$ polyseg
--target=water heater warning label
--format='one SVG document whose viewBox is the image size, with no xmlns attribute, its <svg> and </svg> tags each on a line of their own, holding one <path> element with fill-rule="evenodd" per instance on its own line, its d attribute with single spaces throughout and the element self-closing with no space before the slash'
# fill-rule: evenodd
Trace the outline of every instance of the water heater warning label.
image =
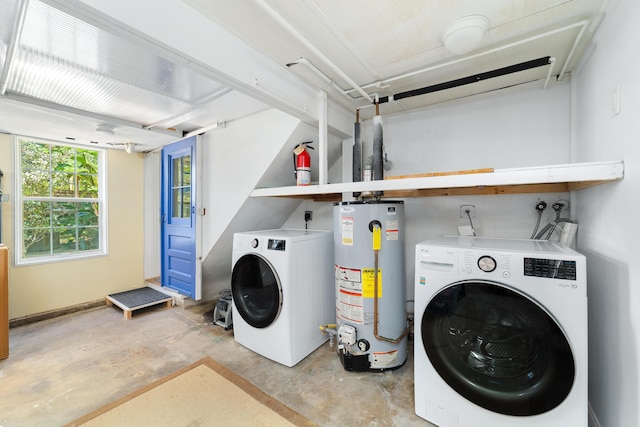
<svg viewBox="0 0 640 427">
<path fill-rule="evenodd" d="M 398 220 L 387 220 L 386 223 L 386 240 L 398 240 L 399 229 L 398 228 Z"/>
<path fill-rule="evenodd" d="M 374 298 L 375 292 L 374 269 L 362 269 L 362 292 L 364 298 Z M 378 298 L 382 298 L 382 270 L 378 269 L 377 287 L 378 293 Z"/>
<path fill-rule="evenodd" d="M 337 317 L 343 319 L 356 323 L 364 324 L 362 285 L 362 271 L 359 269 L 348 268 L 335 265 L 336 294 L 337 296 L 336 313 Z"/>
<path fill-rule="evenodd" d="M 341 239 L 342 245 L 353 246 L 353 229 L 354 221 L 353 217 L 342 216 L 341 219 Z"/>
</svg>

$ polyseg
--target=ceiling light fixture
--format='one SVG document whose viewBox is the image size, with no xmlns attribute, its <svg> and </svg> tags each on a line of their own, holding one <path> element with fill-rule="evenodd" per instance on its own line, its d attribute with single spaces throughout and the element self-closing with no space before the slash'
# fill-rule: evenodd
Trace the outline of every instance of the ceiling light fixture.
<svg viewBox="0 0 640 427">
<path fill-rule="evenodd" d="M 445 48 L 455 55 L 463 55 L 473 50 L 477 47 L 488 28 L 489 22 L 487 18 L 481 15 L 470 15 L 461 18 L 450 24 L 443 32 L 441 38 Z"/>
</svg>

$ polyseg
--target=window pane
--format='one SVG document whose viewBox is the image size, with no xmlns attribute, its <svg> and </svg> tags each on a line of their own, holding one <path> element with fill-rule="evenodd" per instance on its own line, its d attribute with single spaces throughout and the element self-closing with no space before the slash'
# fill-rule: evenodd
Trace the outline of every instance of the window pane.
<svg viewBox="0 0 640 427">
<path fill-rule="evenodd" d="M 99 229 L 96 227 L 82 227 L 78 229 L 79 234 L 78 239 L 78 251 L 86 251 L 97 250 L 100 248 L 99 235 Z"/>
<path fill-rule="evenodd" d="M 22 203 L 23 209 L 22 215 L 23 219 L 23 228 L 35 228 L 50 227 L 51 223 L 51 202 L 30 201 L 26 201 Z"/>
<path fill-rule="evenodd" d="M 89 198 L 98 198 L 98 153 L 94 151 L 81 149 L 76 149 L 76 163 L 78 175 L 76 179 L 78 190 L 78 197 Z"/>
<path fill-rule="evenodd" d="M 181 191 L 178 187 L 178 189 L 173 189 L 172 192 L 172 217 L 175 218 L 180 217 L 181 207 Z"/>
<path fill-rule="evenodd" d="M 78 173 L 85 173 L 90 174 L 97 175 L 98 171 L 98 152 L 92 150 L 80 149 L 76 149 L 77 169 Z"/>
<path fill-rule="evenodd" d="M 190 195 L 191 197 L 190 189 L 188 188 L 184 188 L 183 191 L 183 198 L 182 213 L 182 217 L 184 218 L 188 218 L 190 217 L 191 209 L 191 200 Z"/>
<path fill-rule="evenodd" d="M 48 255 L 51 253 L 50 244 L 50 228 L 45 229 L 31 229 L 23 231 L 23 253 L 25 257 Z"/>
<path fill-rule="evenodd" d="M 172 185 L 173 187 L 177 187 L 181 185 L 181 179 L 182 169 L 181 158 L 173 158 L 172 161 L 172 175 L 173 173 Z"/>
<path fill-rule="evenodd" d="M 76 233 L 77 229 L 74 227 L 60 227 L 54 229 L 53 236 L 52 245 L 54 253 L 59 253 L 74 252 L 77 250 L 76 239 Z"/>
<path fill-rule="evenodd" d="M 184 186 L 190 186 L 191 182 L 191 160 L 190 156 L 186 156 L 181 159 L 183 159 L 182 172 L 182 176 L 181 185 Z"/>
<path fill-rule="evenodd" d="M 75 197 L 75 176 L 73 173 L 59 172 L 52 172 L 52 197 Z"/>
<path fill-rule="evenodd" d="M 32 170 L 23 172 L 22 181 L 22 196 L 43 197 L 50 197 L 50 175 L 48 171 L 39 171 Z"/>
<path fill-rule="evenodd" d="M 61 171 L 74 172 L 76 171 L 75 162 L 75 148 L 71 147 L 52 145 L 51 148 L 51 162 L 53 170 Z"/>
<path fill-rule="evenodd" d="M 67 227 L 76 226 L 76 212 L 75 203 L 52 203 L 52 223 L 54 227 L 58 226 L 62 226 Z"/>
<path fill-rule="evenodd" d="M 83 198 L 98 198 L 98 186 L 97 175 L 84 175 L 82 174 L 77 176 L 78 192 L 78 197 Z"/>
<path fill-rule="evenodd" d="M 23 170 L 31 169 L 46 170 L 50 169 L 49 162 L 50 158 L 48 145 L 30 142 L 26 141 L 22 141 L 20 145 L 21 149 L 22 167 Z"/>
<path fill-rule="evenodd" d="M 99 226 L 98 208 L 98 203 L 78 203 L 77 220 L 78 225 L 85 226 Z"/>
</svg>

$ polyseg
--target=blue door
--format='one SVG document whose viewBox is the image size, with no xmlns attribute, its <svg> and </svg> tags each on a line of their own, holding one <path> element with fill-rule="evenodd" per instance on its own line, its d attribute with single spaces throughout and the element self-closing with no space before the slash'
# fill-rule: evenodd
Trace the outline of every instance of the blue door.
<svg viewBox="0 0 640 427">
<path fill-rule="evenodd" d="M 201 266 L 200 237 L 198 229 L 199 217 L 197 210 L 197 195 L 199 190 L 197 156 L 198 137 L 194 136 L 174 143 L 163 148 L 162 163 L 162 192 L 161 196 L 162 222 L 162 271 L 161 275 L 162 285 L 196 300 L 201 299 Z"/>
</svg>

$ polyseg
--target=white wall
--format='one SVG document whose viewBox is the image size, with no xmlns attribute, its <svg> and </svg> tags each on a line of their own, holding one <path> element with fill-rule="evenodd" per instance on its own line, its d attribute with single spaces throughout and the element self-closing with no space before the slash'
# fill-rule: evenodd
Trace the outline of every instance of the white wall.
<svg viewBox="0 0 640 427">
<path fill-rule="evenodd" d="M 384 118 L 384 104 L 380 107 L 383 116 L 384 146 L 393 166 L 385 175 L 396 175 L 484 168 L 504 168 L 571 163 L 570 113 L 571 87 L 569 82 L 560 83 L 542 91 L 542 82 L 526 85 L 461 100 L 420 111 Z M 570 198 L 568 193 L 514 195 L 426 197 L 405 199 L 405 248 L 407 297 L 413 300 L 414 252 L 416 243 L 436 235 L 457 234 L 458 225 L 468 225 L 468 219 L 460 217 L 460 204 L 471 204 L 476 206 L 476 217 L 472 220 L 478 236 L 529 238 L 536 223 L 535 203 L 544 199 L 549 205 L 542 220 L 543 226 L 555 216 L 550 206 L 556 200 Z M 333 209 L 330 203 L 304 202 L 288 219 L 284 226 L 296 228 L 304 227 L 304 210 L 314 210 L 314 218 L 308 228 L 331 230 Z M 371 121 L 361 124 L 365 157 L 371 153 L 372 138 Z M 330 180 L 340 173 L 341 166 L 340 162 L 331 169 Z"/>
<path fill-rule="evenodd" d="M 640 374 L 638 366 L 640 355 L 640 262 L 639 232 L 636 227 L 640 204 L 638 188 L 640 184 L 640 81 L 638 75 L 640 68 L 640 34 L 637 23 L 640 12 L 640 3 L 636 0 L 615 1 L 596 36 L 596 45 L 590 56 L 574 78 L 575 91 L 575 149 L 577 161 L 624 160 L 625 176 L 622 181 L 576 192 L 576 206 L 581 226 L 577 248 L 588 256 L 589 308 L 589 393 L 594 419 L 592 424 L 607 427 L 640 425 L 640 408 L 639 404 Z M 619 115 L 613 116 L 612 93 L 618 84 L 621 90 L 621 107 Z"/>
<path fill-rule="evenodd" d="M 144 203 L 143 207 L 144 223 L 144 234 L 145 238 L 144 247 L 144 279 L 160 277 L 161 273 L 161 220 L 160 216 L 161 174 L 161 152 L 157 151 L 144 155 Z"/>
<path fill-rule="evenodd" d="M 202 150 L 203 182 L 202 204 L 207 210 L 207 214 L 203 220 L 203 253 L 205 257 L 217 241 L 267 170 L 301 121 L 276 110 L 269 110 L 229 124 L 227 127 L 203 136 Z"/>
<path fill-rule="evenodd" d="M 207 213 L 202 220 L 203 244 L 203 299 L 208 300 L 217 297 L 219 291 L 230 287 L 232 244 L 234 232 L 278 228 L 301 202 L 297 199 L 283 198 L 249 198 L 250 194 L 254 188 L 262 186 L 283 186 L 296 184 L 293 172 L 292 149 L 302 141 L 317 140 L 318 130 L 287 114 L 272 109 L 229 123 L 227 128 L 218 130 L 203 137 L 202 152 L 204 185 L 202 203 Z M 333 145 L 340 144 L 336 139 Z"/>
</svg>

